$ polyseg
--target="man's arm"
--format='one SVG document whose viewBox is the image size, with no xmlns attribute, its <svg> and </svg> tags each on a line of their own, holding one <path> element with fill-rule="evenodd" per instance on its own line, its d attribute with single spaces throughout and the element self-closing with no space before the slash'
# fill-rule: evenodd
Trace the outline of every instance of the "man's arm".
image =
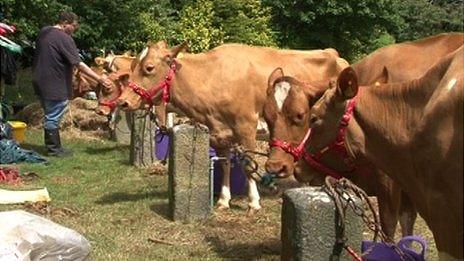
<svg viewBox="0 0 464 261">
<path fill-rule="evenodd" d="M 108 88 L 112 87 L 111 86 L 111 83 L 109 79 L 103 74 L 100 76 L 97 74 L 91 69 L 83 62 L 80 62 L 78 65 L 78 69 L 82 72 L 89 76 L 100 83 L 101 84 Z"/>
</svg>

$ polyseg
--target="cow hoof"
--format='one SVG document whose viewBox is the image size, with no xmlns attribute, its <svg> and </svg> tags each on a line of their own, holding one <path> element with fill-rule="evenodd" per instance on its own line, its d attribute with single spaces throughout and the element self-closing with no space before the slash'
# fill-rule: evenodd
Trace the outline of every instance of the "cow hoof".
<svg viewBox="0 0 464 261">
<path fill-rule="evenodd" d="M 216 204 L 216 208 L 219 210 L 225 210 L 230 208 L 229 204 L 229 200 L 219 198 Z"/>
<path fill-rule="evenodd" d="M 228 206 L 218 204 L 216 207 L 216 209 L 220 211 L 224 211 L 230 209 L 230 207 Z"/>
<path fill-rule="evenodd" d="M 261 208 L 260 206 L 259 208 L 253 207 L 249 207 L 247 211 L 247 216 L 253 216 L 257 214 Z"/>
</svg>

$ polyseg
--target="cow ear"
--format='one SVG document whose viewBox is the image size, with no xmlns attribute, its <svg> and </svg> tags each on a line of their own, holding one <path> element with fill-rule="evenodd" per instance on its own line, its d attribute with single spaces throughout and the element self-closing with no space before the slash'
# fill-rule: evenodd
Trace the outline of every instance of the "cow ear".
<svg viewBox="0 0 464 261">
<path fill-rule="evenodd" d="M 125 86 L 128 84 L 129 78 L 129 72 L 127 71 L 118 71 L 116 74 L 117 77 L 124 87 Z"/>
<path fill-rule="evenodd" d="M 170 58 L 176 58 L 180 52 L 187 52 L 188 47 L 188 43 L 187 42 L 183 42 L 183 43 L 176 46 L 172 47 L 170 54 L 169 53 Z"/>
<path fill-rule="evenodd" d="M 160 41 L 155 44 L 154 44 L 157 48 L 158 49 L 168 49 L 168 45 L 166 41 L 162 40 L 164 41 Z"/>
<path fill-rule="evenodd" d="M 335 86 L 334 80 L 330 79 L 325 79 L 327 80 L 315 81 L 301 83 L 304 85 L 302 89 L 302 90 L 307 98 L 309 103 L 309 106 L 312 107 L 322 96 L 329 86 L 329 89 L 331 85 Z"/>
<path fill-rule="evenodd" d="M 104 58 L 100 57 L 96 57 L 95 59 L 94 57 L 94 63 L 98 66 L 99 66 L 103 65 L 105 61 Z"/>
<path fill-rule="evenodd" d="M 274 69 L 268 78 L 268 92 L 267 90 L 268 95 L 273 93 L 274 87 L 274 85 L 277 79 L 282 78 L 284 75 L 282 68 L 278 67 L 279 68 Z"/>
<path fill-rule="evenodd" d="M 384 67 L 381 74 L 377 80 L 375 81 L 375 85 L 383 84 L 388 83 L 389 79 L 389 75 L 388 70 L 384 65 Z"/>
<path fill-rule="evenodd" d="M 345 100 L 353 98 L 356 95 L 358 91 L 358 84 L 357 77 L 356 73 L 352 67 L 346 67 L 340 74 L 337 81 L 337 96 L 338 96 Z"/>
</svg>

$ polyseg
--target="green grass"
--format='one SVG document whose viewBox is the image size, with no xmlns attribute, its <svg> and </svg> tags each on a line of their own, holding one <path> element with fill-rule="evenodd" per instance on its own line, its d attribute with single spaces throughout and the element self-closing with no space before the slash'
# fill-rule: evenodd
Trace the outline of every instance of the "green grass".
<svg viewBox="0 0 464 261">
<path fill-rule="evenodd" d="M 242 258 L 250 257 L 279 260 L 279 216 L 280 206 L 274 198 L 267 205 L 272 206 L 255 217 L 250 218 L 246 217 L 246 201 L 243 197 L 234 200 L 232 210 L 225 213 L 216 213 L 208 221 L 187 223 L 173 222 L 168 219 L 167 175 L 150 175 L 148 169 L 138 169 L 128 164 L 129 148 L 110 141 L 92 141 L 72 139 L 63 139 L 64 146 L 73 150 L 74 156 L 70 158 L 50 158 L 50 164 L 19 164 L 21 173 L 34 172 L 41 177 L 17 187 L 2 185 L 1 188 L 20 189 L 29 189 L 47 187 L 51 196 L 50 213 L 44 215 L 56 222 L 79 232 L 92 243 L 92 260 L 168 260 Z M 42 131 L 28 129 L 25 142 L 22 147 L 35 150 L 43 154 Z M 54 210 L 69 209 L 78 214 L 65 216 L 53 214 Z M 21 209 L 29 209 L 22 205 L 0 206 L 0 210 Z M 155 243 L 149 240 L 151 237 L 174 244 Z M 252 235 L 257 229 L 262 231 L 258 237 Z M 249 232 L 247 226 L 254 227 Z"/>
<path fill-rule="evenodd" d="M 172 222 L 168 218 L 167 175 L 152 175 L 148 169 L 139 169 L 128 164 L 129 148 L 110 141 L 75 139 L 64 134 L 63 144 L 74 151 L 74 156 L 70 158 L 50 158 L 50 164 L 19 164 L 21 173 L 36 172 L 41 178 L 26 182 L 16 188 L 0 184 L 0 188 L 19 189 L 48 188 L 52 200 L 49 205 L 49 210 L 40 214 L 56 222 L 80 233 L 90 241 L 92 247 L 91 260 L 221 260 L 225 259 L 246 260 L 280 260 L 280 220 L 281 202 L 277 195 L 263 194 L 262 199 L 263 210 L 253 217 L 245 216 L 247 203 L 245 197 L 234 197 L 229 211 L 215 211 L 210 219 L 192 223 Z M 25 143 L 21 146 L 43 153 L 42 131 L 28 129 Z M 419 218 L 415 228 L 416 233 L 424 235 L 429 243 L 428 260 L 436 260 L 437 256 L 432 237 L 423 220 Z M 0 210 L 23 209 L 30 211 L 35 210 L 25 205 L 0 205 Z M 60 210 L 71 210 L 70 214 L 61 214 Z"/>
<path fill-rule="evenodd" d="M 5 99 L 10 104 L 14 103 L 18 103 L 29 104 L 33 102 L 38 101 L 33 91 L 32 82 L 32 77 L 31 68 L 24 68 L 26 69 L 21 69 L 17 71 L 17 80 L 15 85 L 3 85 L 4 89 Z"/>
</svg>

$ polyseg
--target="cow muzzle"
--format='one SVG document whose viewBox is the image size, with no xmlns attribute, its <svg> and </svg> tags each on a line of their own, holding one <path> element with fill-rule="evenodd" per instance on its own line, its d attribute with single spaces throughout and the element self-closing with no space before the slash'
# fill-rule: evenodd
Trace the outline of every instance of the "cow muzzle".
<svg viewBox="0 0 464 261">
<path fill-rule="evenodd" d="M 268 173 L 274 174 L 278 178 L 286 178 L 292 175 L 293 173 L 294 168 L 293 166 L 293 162 L 289 162 L 281 160 L 269 159 L 268 159 L 265 164 L 265 168 Z"/>
</svg>

